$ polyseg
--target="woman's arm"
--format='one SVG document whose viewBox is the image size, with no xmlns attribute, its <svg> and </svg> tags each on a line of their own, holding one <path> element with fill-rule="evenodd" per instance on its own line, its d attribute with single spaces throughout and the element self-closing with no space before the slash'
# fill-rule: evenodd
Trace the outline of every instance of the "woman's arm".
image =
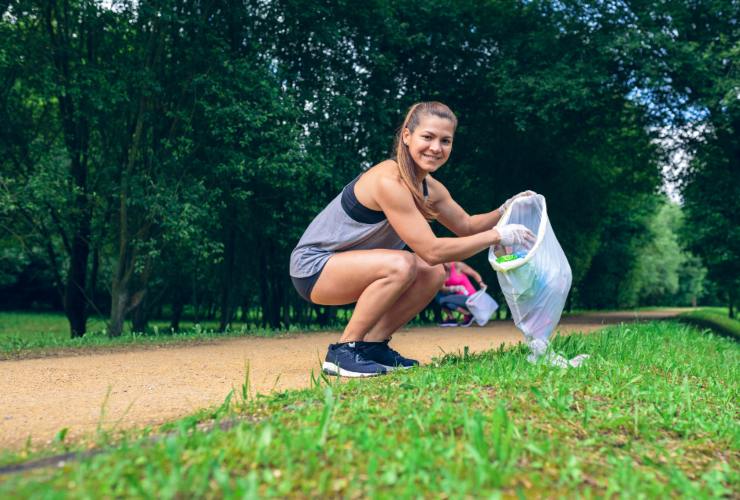
<svg viewBox="0 0 740 500">
<path fill-rule="evenodd" d="M 492 228 L 499 222 L 501 214 L 498 208 L 490 212 L 471 216 L 452 198 L 449 192 L 443 184 L 427 175 L 430 197 L 434 207 L 439 213 L 437 220 L 455 234 L 459 236 L 466 236 L 478 233 Z"/>
<path fill-rule="evenodd" d="M 400 179 L 384 175 L 376 178 L 372 187 L 373 197 L 388 219 L 390 224 L 411 249 L 430 265 L 440 264 L 446 262 L 463 260 L 500 241 L 500 236 L 497 229 L 492 229 L 493 223 L 486 230 L 482 229 L 472 232 L 468 236 L 445 238 L 437 238 L 430 226 L 416 207 L 411 194 Z"/>
<path fill-rule="evenodd" d="M 428 176 L 428 183 L 430 191 L 430 196 L 435 208 L 439 213 L 437 220 L 449 229 L 459 236 L 474 234 L 492 228 L 498 223 L 506 208 L 518 197 L 534 195 L 537 193 L 528 190 L 517 194 L 508 199 L 498 208 L 490 212 L 474 215 L 470 215 L 454 201 L 449 192 L 443 184 Z"/>
</svg>

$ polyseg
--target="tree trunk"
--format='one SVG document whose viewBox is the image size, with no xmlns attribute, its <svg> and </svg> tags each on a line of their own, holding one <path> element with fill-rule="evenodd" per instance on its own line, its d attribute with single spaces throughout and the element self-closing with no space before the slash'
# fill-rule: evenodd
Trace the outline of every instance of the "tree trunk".
<svg viewBox="0 0 740 500">
<path fill-rule="evenodd" d="M 196 261 L 192 275 L 192 282 L 191 289 L 192 295 L 191 302 L 193 306 L 193 315 L 194 313 L 193 321 L 196 325 L 199 321 L 200 305 L 199 299 L 200 299 L 198 292 L 198 282 L 197 278 L 198 270 L 197 261 Z"/>
<path fill-rule="evenodd" d="M 65 304 L 65 313 L 69 321 L 71 337 L 82 337 L 86 331 L 87 309 L 85 292 L 87 268 L 87 262 L 89 250 L 88 238 L 84 236 L 84 229 L 77 231 L 74 237 L 66 288 L 64 306 Z M 89 228 L 89 220 L 87 224 L 82 223 Z"/>
<path fill-rule="evenodd" d="M 226 331 L 233 318 L 233 294 L 235 268 L 236 244 L 236 233 L 235 222 L 231 216 L 227 222 L 229 227 L 227 229 L 228 233 L 224 247 L 224 259 L 223 274 L 221 286 L 221 316 L 219 330 L 222 332 Z"/>
<path fill-rule="evenodd" d="M 271 328 L 276 329 L 280 328 L 280 307 L 281 303 L 280 298 L 279 287 L 276 282 L 275 276 L 271 276 L 270 285 L 269 316 L 269 323 Z"/>
<path fill-rule="evenodd" d="M 126 198 L 122 192 L 121 197 L 121 206 L 120 211 L 121 227 L 119 231 L 119 253 L 113 276 L 111 290 L 111 309 L 108 333 L 110 337 L 119 337 L 123 330 L 123 324 L 128 311 L 130 295 L 130 284 L 131 276 L 135 262 L 135 258 L 131 255 L 127 233 Z"/>
<path fill-rule="evenodd" d="M 260 301 L 261 317 L 261 327 L 268 327 L 268 322 L 267 318 L 269 297 L 267 274 L 265 253 L 262 249 L 259 253 L 258 261 L 259 263 L 258 273 L 259 277 Z"/>
<path fill-rule="evenodd" d="M 281 316 L 282 327 L 286 329 L 290 327 L 291 321 L 291 317 L 290 313 L 291 309 L 290 304 L 284 298 L 281 308 L 282 313 Z"/>
<path fill-rule="evenodd" d="M 184 307 L 184 297 L 178 292 L 176 295 L 172 305 L 172 316 L 170 326 L 171 331 L 177 332 L 180 328 L 180 323 Z"/>
<path fill-rule="evenodd" d="M 99 311 L 99 305 L 96 301 L 97 291 L 97 283 L 99 271 L 99 267 L 100 257 L 98 248 L 94 248 L 93 253 L 92 259 L 92 263 L 88 285 L 89 290 L 88 292 L 88 296 L 90 303 L 94 306 L 95 311 Z"/>
<path fill-rule="evenodd" d="M 735 306 L 734 308 L 735 300 L 734 294 L 731 290 L 729 293 L 728 291 L 728 312 L 729 318 L 734 319 L 735 319 L 736 315 Z"/>
<path fill-rule="evenodd" d="M 123 326 L 125 318 L 127 304 L 129 300 L 127 283 L 122 283 L 121 280 L 114 280 L 111 292 L 111 307 L 110 318 L 108 328 L 108 333 L 109 337 L 119 337 L 123 330 Z"/>
<path fill-rule="evenodd" d="M 76 48 L 72 46 L 72 38 L 70 33 L 68 5 L 63 3 L 61 12 L 55 3 L 46 3 L 43 16 L 51 48 L 51 54 L 55 69 L 55 77 L 59 91 L 57 97 L 65 145 L 70 157 L 70 176 L 75 186 L 74 203 L 75 213 L 69 267 L 65 289 L 64 306 L 66 315 L 70 324 L 70 333 L 73 338 L 83 336 L 86 330 L 87 309 L 86 282 L 90 235 L 91 215 L 88 198 L 87 176 L 88 172 L 89 126 L 86 105 L 87 96 L 78 94 L 75 89 L 76 77 L 70 58 L 75 56 Z M 86 57 L 92 56 L 93 47 L 88 45 Z"/>
<path fill-rule="evenodd" d="M 133 309 L 132 320 L 132 331 L 139 333 L 143 333 L 147 331 L 149 317 L 147 305 L 148 300 L 147 299 L 148 294 L 144 293 L 143 297 L 137 306 Z"/>
</svg>

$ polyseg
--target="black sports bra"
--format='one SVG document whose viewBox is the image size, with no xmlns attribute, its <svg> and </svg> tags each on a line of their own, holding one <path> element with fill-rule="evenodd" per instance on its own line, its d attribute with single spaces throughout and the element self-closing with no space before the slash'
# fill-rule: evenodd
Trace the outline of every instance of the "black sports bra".
<svg viewBox="0 0 740 500">
<path fill-rule="evenodd" d="M 356 221 L 361 223 L 374 224 L 382 221 L 386 219 L 384 212 L 371 209 L 359 202 L 354 192 L 354 187 L 362 174 L 359 174 L 356 178 L 343 188 L 341 199 L 341 203 L 342 207 L 349 217 Z M 428 198 L 428 188 L 426 178 L 422 182 L 423 196 Z"/>
</svg>

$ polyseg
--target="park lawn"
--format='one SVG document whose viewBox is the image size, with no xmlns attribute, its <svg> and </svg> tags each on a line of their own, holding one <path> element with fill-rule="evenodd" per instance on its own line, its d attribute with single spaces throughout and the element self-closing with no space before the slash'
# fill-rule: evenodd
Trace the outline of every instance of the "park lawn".
<svg viewBox="0 0 740 500">
<path fill-rule="evenodd" d="M 680 316 L 685 322 L 701 328 L 708 328 L 713 330 L 718 333 L 740 340 L 740 319 L 736 318 L 730 318 L 728 315 L 728 308 L 714 307 L 706 307 L 684 313 Z"/>
<path fill-rule="evenodd" d="M 127 329 L 119 338 L 109 338 L 106 332 L 106 318 L 89 318 L 88 323 L 88 332 L 81 338 L 70 338 L 68 319 L 61 313 L 13 312 L 0 312 L 0 360 L 39 356 L 65 350 L 124 348 L 134 345 L 158 345 L 181 342 L 201 342 L 236 336 L 273 336 L 282 333 L 292 333 L 318 330 L 318 328 L 294 327 L 281 331 L 265 328 L 248 328 L 243 325 L 235 325 L 232 329 L 222 332 L 218 330 L 218 322 L 214 321 L 198 323 L 183 321 L 180 332 L 169 331 L 169 323 L 162 321 L 152 321 L 148 333 L 134 333 Z"/>
<path fill-rule="evenodd" d="M 69 324 L 64 314 L 56 312 L 0 312 L 0 341 L 12 337 L 20 337 L 25 339 L 29 342 L 38 342 L 48 339 L 57 342 L 68 339 L 70 335 L 69 330 Z M 91 317 L 88 321 L 88 328 L 90 332 L 102 331 L 105 327 L 105 319 Z"/>
<path fill-rule="evenodd" d="M 0 487 L 0 496 L 97 497 L 281 497 L 285 496 L 396 497 L 573 496 L 681 496 L 697 498 L 736 494 L 740 485 L 740 427 L 738 423 L 740 347 L 737 343 L 674 321 L 613 326 L 596 333 L 555 339 L 556 349 L 569 356 L 586 352 L 593 356 L 582 368 L 565 370 L 528 364 L 521 347 L 476 355 L 449 355 L 428 366 L 369 380 L 341 380 L 318 378 L 310 389 L 245 400 L 246 390 L 231 396 L 216 413 L 217 419 L 234 425 L 201 429 L 196 418 L 180 420 L 157 440 L 129 438 L 95 457 L 66 463 L 63 467 L 10 476 Z"/>
</svg>

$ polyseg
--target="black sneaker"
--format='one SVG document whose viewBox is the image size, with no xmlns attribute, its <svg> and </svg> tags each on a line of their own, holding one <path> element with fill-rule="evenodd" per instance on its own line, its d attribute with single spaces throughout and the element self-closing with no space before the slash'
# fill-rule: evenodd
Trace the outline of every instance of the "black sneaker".
<svg viewBox="0 0 740 500">
<path fill-rule="evenodd" d="M 387 373 L 387 369 L 383 366 L 376 362 L 366 358 L 359 347 L 360 342 L 351 342 L 349 343 L 339 343 L 330 345 L 322 368 L 326 374 L 348 377 L 367 377 L 381 375 Z"/>
<path fill-rule="evenodd" d="M 381 342 L 357 342 L 359 348 L 364 358 L 371 360 L 379 364 L 388 370 L 394 370 L 400 368 L 410 368 L 419 365 L 418 361 L 404 357 L 389 346 L 389 340 Z"/>
</svg>

